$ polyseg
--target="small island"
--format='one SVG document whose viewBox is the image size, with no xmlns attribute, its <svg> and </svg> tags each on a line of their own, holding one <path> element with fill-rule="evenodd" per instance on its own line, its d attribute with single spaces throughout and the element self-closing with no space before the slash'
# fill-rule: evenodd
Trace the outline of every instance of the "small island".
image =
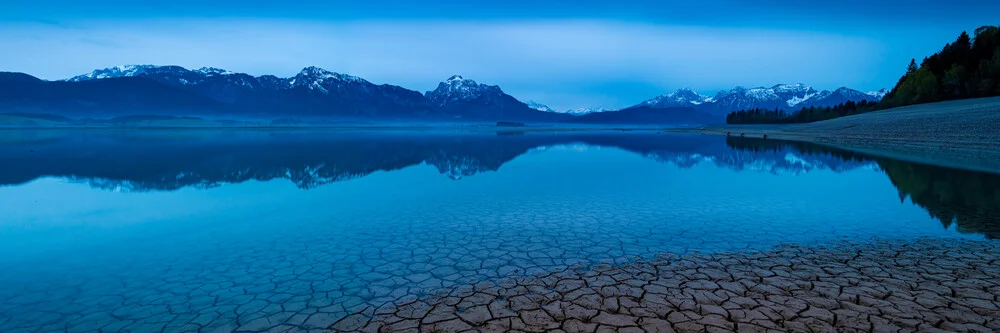
<svg viewBox="0 0 1000 333">
<path fill-rule="evenodd" d="M 525 123 L 515 122 L 500 121 L 496 123 L 497 128 L 498 127 L 525 127 Z"/>
</svg>

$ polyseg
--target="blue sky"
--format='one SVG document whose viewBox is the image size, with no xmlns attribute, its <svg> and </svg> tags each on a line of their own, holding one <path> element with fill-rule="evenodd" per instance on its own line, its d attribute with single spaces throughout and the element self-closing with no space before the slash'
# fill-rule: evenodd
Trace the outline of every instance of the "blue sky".
<svg viewBox="0 0 1000 333">
<path fill-rule="evenodd" d="M 0 70 L 25 72 L 46 79 L 58 79 L 100 68 L 123 64 L 173 64 L 189 67 L 213 66 L 241 72 L 290 76 L 311 65 L 363 77 L 377 83 L 390 83 L 425 92 L 453 73 L 500 87 L 521 100 L 535 100 L 557 108 L 626 106 L 686 86 L 707 95 L 736 85 L 755 86 L 802 82 L 823 90 L 846 86 L 863 90 L 892 87 L 911 58 L 921 58 L 936 51 L 962 31 L 997 22 L 1000 1 L 887 1 L 745 1 L 717 0 L 676 2 L 666 1 L 516 0 L 506 1 L 448 0 L 426 1 L 212 1 L 175 0 L 171 1 L 35 1 L 6 4 L 0 12 L 0 49 L 17 51 L 0 53 Z"/>
</svg>

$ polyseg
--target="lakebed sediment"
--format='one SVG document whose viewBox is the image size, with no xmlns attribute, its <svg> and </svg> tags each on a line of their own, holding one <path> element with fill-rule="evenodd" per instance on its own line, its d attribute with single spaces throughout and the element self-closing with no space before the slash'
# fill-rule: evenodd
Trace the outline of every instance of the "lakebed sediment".
<svg viewBox="0 0 1000 333">
<path fill-rule="evenodd" d="M 870 243 L 836 243 L 823 246 L 783 246 L 769 251 L 671 255 L 620 265 L 581 266 L 565 270 L 443 289 L 427 297 L 406 296 L 378 307 L 367 307 L 338 321 L 331 329 L 337 331 L 392 332 L 504 332 L 508 331 L 621 332 L 993 332 L 1000 330 L 1000 243 L 985 241 L 923 239 L 911 242 L 877 241 Z"/>
</svg>

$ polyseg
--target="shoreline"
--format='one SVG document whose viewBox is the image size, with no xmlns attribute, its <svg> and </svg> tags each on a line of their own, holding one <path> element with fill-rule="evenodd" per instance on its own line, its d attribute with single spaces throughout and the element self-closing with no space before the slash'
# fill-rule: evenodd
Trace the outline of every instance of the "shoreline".
<svg viewBox="0 0 1000 333">
<path fill-rule="evenodd" d="M 666 129 L 666 133 L 698 133 L 707 135 L 738 136 L 784 140 L 812 143 L 850 151 L 911 162 L 993 173 L 1000 173 L 1000 97 L 985 98 L 931 103 L 897 108 L 806 124 L 729 125 L 707 126 L 697 129 Z"/>
<path fill-rule="evenodd" d="M 594 265 L 447 288 L 423 297 L 406 296 L 379 306 L 369 306 L 339 320 L 329 328 L 339 332 L 453 331 L 561 331 L 734 332 L 838 332 L 957 331 L 986 332 L 1000 330 L 1000 286 L 994 282 L 1000 277 L 1000 271 L 995 264 L 1000 244 L 988 241 L 921 239 L 910 241 L 876 241 L 869 243 L 838 242 L 833 244 L 805 246 L 787 245 L 764 251 L 677 255 L 667 254 L 622 265 Z"/>
<path fill-rule="evenodd" d="M 68 126 L 64 125 L 32 126 L 0 126 L 0 131 L 8 132 L 23 131 L 192 131 L 203 130 L 226 131 L 298 131 L 321 130 L 339 131 L 390 130 L 413 131 L 456 131 L 516 133 L 577 132 L 651 132 L 671 134 L 688 134 L 744 136 L 752 138 L 762 138 L 806 142 L 860 153 L 910 162 L 1000 174 L 1000 96 L 914 105 L 805 124 L 715 125 L 666 128 L 655 126 L 545 126 L 505 127 L 486 124 L 337 124 L 313 126 L 280 125 L 272 126 L 236 126 L 208 121 L 203 123 L 179 125 L 167 123 L 130 126 Z"/>
</svg>

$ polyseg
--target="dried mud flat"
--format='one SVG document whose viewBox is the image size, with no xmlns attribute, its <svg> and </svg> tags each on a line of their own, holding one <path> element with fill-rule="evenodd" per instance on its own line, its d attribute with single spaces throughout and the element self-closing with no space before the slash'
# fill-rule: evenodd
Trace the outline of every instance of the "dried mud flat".
<svg viewBox="0 0 1000 333">
<path fill-rule="evenodd" d="M 839 243 L 826 246 L 786 246 L 764 252 L 739 252 L 705 255 L 665 256 L 618 266 L 605 265 L 581 267 L 532 276 L 512 278 L 445 289 L 424 297 L 407 296 L 378 307 L 369 307 L 341 319 L 329 328 L 335 331 L 390 332 L 560 332 L 972 332 L 1000 332 L 1000 242 L 924 239 L 911 242 Z"/>
</svg>

